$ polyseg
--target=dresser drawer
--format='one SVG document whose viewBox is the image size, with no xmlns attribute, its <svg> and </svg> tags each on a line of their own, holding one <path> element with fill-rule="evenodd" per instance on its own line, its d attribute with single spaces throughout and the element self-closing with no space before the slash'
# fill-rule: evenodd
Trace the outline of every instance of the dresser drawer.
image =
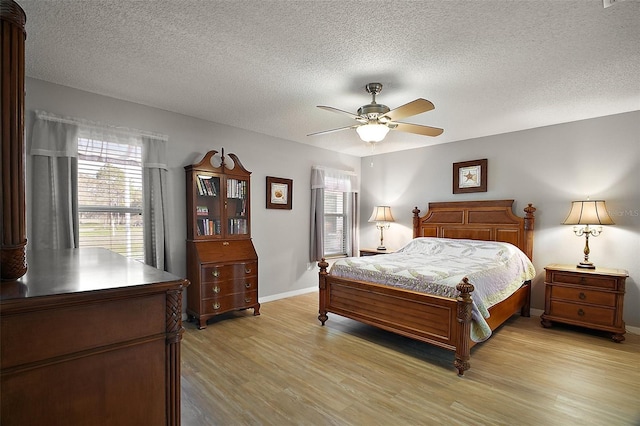
<svg viewBox="0 0 640 426">
<path fill-rule="evenodd" d="M 237 293 L 225 296 L 214 298 L 202 299 L 204 314 L 215 314 L 227 311 L 252 307 L 257 304 L 258 300 L 257 290 L 241 293 Z"/>
<path fill-rule="evenodd" d="M 201 283 L 202 289 L 203 298 L 221 297 L 235 293 L 243 293 L 257 290 L 257 276 L 249 276 L 249 277 L 225 281 L 207 282 Z"/>
<path fill-rule="evenodd" d="M 548 281 L 552 283 L 563 283 L 597 287 L 611 289 L 616 289 L 618 280 L 614 277 L 581 274 L 577 273 L 572 273 L 560 271 L 548 271 Z"/>
<path fill-rule="evenodd" d="M 228 264 L 219 265 L 215 264 L 206 264 L 201 266 L 201 282 L 212 282 L 221 281 L 248 276 L 257 276 L 257 262 L 253 261 L 252 262 Z"/>
<path fill-rule="evenodd" d="M 616 307 L 616 294 L 608 292 L 602 291 L 582 289 L 573 287 L 552 286 L 551 291 L 551 299 L 562 299 L 568 301 L 576 301 L 584 303 L 609 307 Z"/>
<path fill-rule="evenodd" d="M 614 325 L 615 317 L 615 310 L 607 308 L 590 306 L 564 302 L 558 301 L 551 301 L 549 315 L 553 317 L 558 317 L 579 322 L 597 325 L 612 326 Z"/>
</svg>

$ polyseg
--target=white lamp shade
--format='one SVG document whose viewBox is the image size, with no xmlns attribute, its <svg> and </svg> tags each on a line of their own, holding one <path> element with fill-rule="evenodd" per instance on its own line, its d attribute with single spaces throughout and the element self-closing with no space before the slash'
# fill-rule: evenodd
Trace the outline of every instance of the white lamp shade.
<svg viewBox="0 0 640 426">
<path fill-rule="evenodd" d="M 563 224 L 570 225 L 613 225 L 614 223 L 607 210 L 604 200 L 587 200 L 585 201 L 573 201 L 571 209 Z"/>
<path fill-rule="evenodd" d="M 372 214 L 368 221 L 369 222 L 395 222 L 391 212 L 390 206 L 375 206 L 373 210 Z"/>
<path fill-rule="evenodd" d="M 388 127 L 382 124 L 365 124 L 367 125 L 362 125 L 356 128 L 356 131 L 361 139 L 365 142 L 379 142 L 383 140 L 389 131 Z"/>
</svg>

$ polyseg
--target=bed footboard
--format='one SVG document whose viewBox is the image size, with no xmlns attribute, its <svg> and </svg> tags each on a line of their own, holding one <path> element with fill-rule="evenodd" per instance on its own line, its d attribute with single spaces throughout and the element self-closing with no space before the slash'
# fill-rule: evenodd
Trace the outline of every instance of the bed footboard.
<svg viewBox="0 0 640 426">
<path fill-rule="evenodd" d="M 328 318 L 327 313 L 330 312 L 408 337 L 438 346 L 455 352 L 454 365 L 461 377 L 469 367 L 470 349 L 473 344 L 470 338 L 472 304 L 471 293 L 474 288 L 465 277 L 457 286 L 459 296 L 455 299 L 426 294 L 377 284 L 331 276 L 327 271 L 328 265 L 324 258 L 319 263 L 319 320 L 323 326 Z"/>
</svg>

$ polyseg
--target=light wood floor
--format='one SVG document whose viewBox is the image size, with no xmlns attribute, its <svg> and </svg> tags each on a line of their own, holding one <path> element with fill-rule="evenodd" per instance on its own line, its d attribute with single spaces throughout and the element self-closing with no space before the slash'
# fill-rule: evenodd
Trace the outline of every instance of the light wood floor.
<svg viewBox="0 0 640 426">
<path fill-rule="evenodd" d="M 210 321 L 207 329 L 198 331 L 193 323 L 187 323 L 182 345 L 182 425 L 431 425 L 640 425 L 640 336 L 627 333 L 625 343 L 616 344 L 600 333 L 560 326 L 549 329 L 541 328 L 538 317 L 525 318 L 515 315 L 486 342 L 471 349 L 471 369 L 459 378 L 452 365 L 453 353 L 402 337 L 331 314 L 324 328 L 317 320 L 317 293 L 262 304 L 260 316 L 254 317 L 251 310 L 233 313 Z"/>
</svg>

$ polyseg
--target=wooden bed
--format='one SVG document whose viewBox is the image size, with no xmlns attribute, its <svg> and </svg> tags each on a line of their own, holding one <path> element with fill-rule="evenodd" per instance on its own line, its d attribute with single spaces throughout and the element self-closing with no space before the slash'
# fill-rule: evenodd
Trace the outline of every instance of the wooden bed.
<svg viewBox="0 0 640 426">
<path fill-rule="evenodd" d="M 470 337 L 472 303 L 470 294 L 473 290 L 473 283 L 469 283 L 466 276 L 456 288 L 459 292 L 457 299 L 421 293 L 373 283 L 332 276 L 327 269 L 329 265 L 324 258 L 319 263 L 319 320 L 324 326 L 330 312 L 447 349 L 455 352 L 454 365 L 461 377 L 469 367 L 470 349 L 475 344 Z M 518 217 L 512 213 L 513 200 L 440 202 L 430 203 L 426 214 L 422 217 L 417 206 L 413 211 L 413 237 L 465 238 L 469 239 L 508 242 L 518 247 L 532 260 L 534 217 L 535 208 L 530 204 L 524 209 L 525 217 Z M 493 331 L 519 310 L 522 316 L 529 316 L 531 282 L 527 281 L 510 297 L 489 309 L 490 317 L 486 320 Z"/>
</svg>

